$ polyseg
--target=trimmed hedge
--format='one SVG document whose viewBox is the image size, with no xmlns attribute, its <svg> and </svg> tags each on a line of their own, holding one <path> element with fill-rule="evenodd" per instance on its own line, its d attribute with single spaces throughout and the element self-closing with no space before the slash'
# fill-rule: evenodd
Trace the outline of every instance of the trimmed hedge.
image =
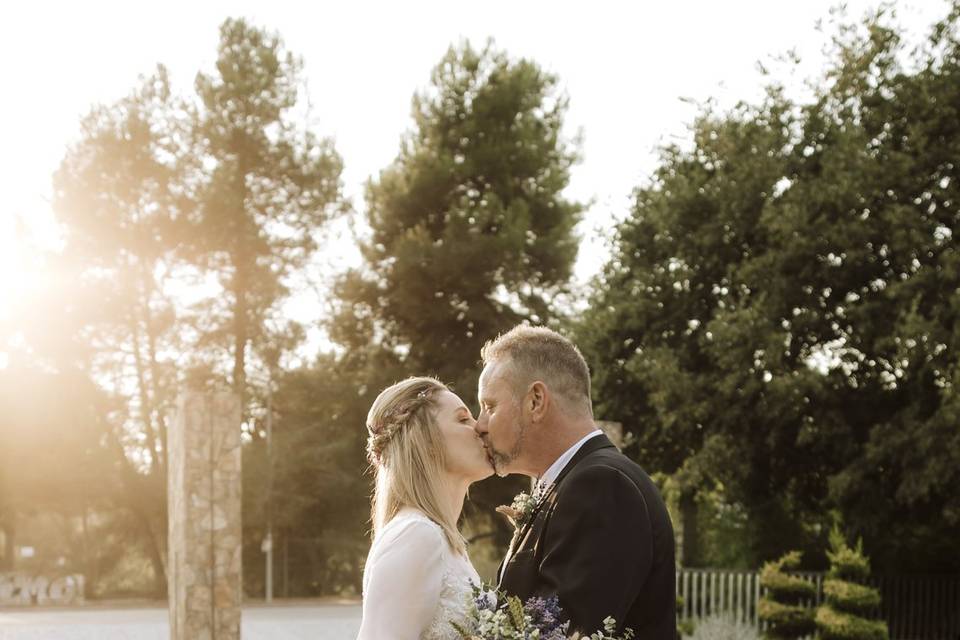
<svg viewBox="0 0 960 640">
<path fill-rule="evenodd" d="M 786 554 L 776 561 L 765 563 L 760 574 L 760 584 L 764 589 L 764 595 L 758 603 L 757 616 L 769 625 L 763 635 L 770 639 L 784 640 L 803 637 L 815 631 L 813 612 L 800 604 L 803 600 L 815 598 L 815 589 L 814 585 L 798 577 L 789 575 L 784 571 L 798 568 L 802 556 L 799 551 L 793 551 Z"/>
<path fill-rule="evenodd" d="M 835 579 L 828 579 L 824 581 L 823 588 L 826 602 L 839 611 L 859 615 L 867 614 L 879 607 L 881 600 L 878 590 L 858 584 Z"/>
<path fill-rule="evenodd" d="M 824 583 L 825 604 L 818 607 L 815 618 L 819 640 L 890 640 L 886 622 L 862 618 L 880 606 L 881 598 L 878 590 L 862 584 L 869 576 L 869 560 L 863 554 L 862 541 L 858 541 L 855 548 L 850 547 L 837 527 L 830 532 L 831 549 L 827 554 L 831 562 L 831 568 Z"/>
<path fill-rule="evenodd" d="M 888 628 L 885 622 L 881 621 L 869 620 L 838 611 L 829 605 L 823 605 L 818 608 L 815 620 L 818 632 L 818 637 L 824 640 L 889 640 Z"/>
<path fill-rule="evenodd" d="M 816 595 L 816 588 L 814 584 L 801 578 L 783 573 L 780 567 L 775 563 L 768 563 L 763 566 L 760 575 L 760 585 L 769 590 L 774 600 L 784 603 L 793 604 L 798 604 L 804 600 L 813 600 Z M 785 568 L 793 568 L 797 565 L 793 565 Z"/>
<path fill-rule="evenodd" d="M 816 628 L 812 611 L 805 607 L 778 603 L 769 599 L 763 598 L 758 603 L 758 617 L 768 623 L 769 626 L 764 635 L 769 638 L 784 639 L 801 638 L 814 632 Z"/>
<path fill-rule="evenodd" d="M 851 548 L 844 543 L 843 547 L 827 553 L 829 559 L 831 563 L 831 567 L 828 573 L 828 577 L 853 582 L 864 582 L 870 574 L 869 560 L 862 555 L 862 544 L 855 549 Z"/>
</svg>

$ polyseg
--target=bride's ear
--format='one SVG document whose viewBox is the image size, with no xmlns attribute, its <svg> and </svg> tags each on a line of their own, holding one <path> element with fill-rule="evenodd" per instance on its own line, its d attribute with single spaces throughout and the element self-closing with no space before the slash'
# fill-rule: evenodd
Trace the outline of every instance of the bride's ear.
<svg viewBox="0 0 960 640">
<path fill-rule="evenodd" d="M 527 408 L 532 422 L 538 422 L 542 420 L 546 414 L 549 407 L 550 399 L 547 387 L 542 381 L 537 381 L 532 383 L 527 394 Z"/>
</svg>

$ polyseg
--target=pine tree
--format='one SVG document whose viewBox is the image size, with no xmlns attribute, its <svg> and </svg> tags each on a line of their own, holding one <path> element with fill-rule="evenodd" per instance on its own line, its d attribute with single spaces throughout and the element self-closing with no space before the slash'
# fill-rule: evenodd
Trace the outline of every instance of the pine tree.
<svg viewBox="0 0 960 640">
<path fill-rule="evenodd" d="M 232 363 L 230 379 L 235 392 L 246 399 L 248 391 L 248 360 L 270 346 L 274 306 L 288 293 L 287 278 L 296 270 L 303 268 L 318 248 L 318 228 L 343 210 L 341 182 L 342 161 L 330 140 L 320 138 L 296 122 L 292 116 L 300 95 L 303 62 L 287 50 L 280 36 L 237 19 L 227 19 L 221 27 L 215 73 L 197 75 L 196 90 L 203 106 L 194 130 L 205 170 L 199 190 L 199 206 L 190 231 L 191 257 L 198 265 L 216 274 L 226 294 L 213 299 L 203 318 L 204 342 L 220 350 L 215 361 L 219 365 L 227 352 Z"/>
<path fill-rule="evenodd" d="M 404 139 L 397 159 L 367 186 L 367 221 L 373 234 L 361 247 L 366 265 L 342 278 L 337 289 L 342 305 L 330 331 L 336 340 L 349 347 L 363 348 L 374 342 L 401 356 L 408 373 L 435 374 L 472 396 L 478 372 L 476 365 L 482 343 L 523 320 L 545 323 L 553 316 L 552 295 L 569 280 L 577 250 L 574 229 L 583 207 L 562 197 L 576 154 L 560 135 L 567 102 L 557 89 L 558 80 L 530 60 L 513 60 L 490 45 L 478 52 L 467 43 L 449 51 L 432 73 L 431 87 L 415 96 L 413 106 L 414 130 Z"/>
</svg>

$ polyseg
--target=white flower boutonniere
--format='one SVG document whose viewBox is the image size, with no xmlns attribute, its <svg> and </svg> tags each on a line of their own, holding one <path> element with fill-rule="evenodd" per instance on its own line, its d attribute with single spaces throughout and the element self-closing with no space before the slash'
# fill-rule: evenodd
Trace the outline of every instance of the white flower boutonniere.
<svg viewBox="0 0 960 640">
<path fill-rule="evenodd" d="M 503 505 L 496 508 L 497 512 L 502 514 L 507 517 L 513 527 L 518 531 L 527 523 L 533 512 L 547 492 L 538 485 L 537 489 L 531 494 L 523 492 L 514 497 L 512 504 L 509 506 Z"/>
</svg>

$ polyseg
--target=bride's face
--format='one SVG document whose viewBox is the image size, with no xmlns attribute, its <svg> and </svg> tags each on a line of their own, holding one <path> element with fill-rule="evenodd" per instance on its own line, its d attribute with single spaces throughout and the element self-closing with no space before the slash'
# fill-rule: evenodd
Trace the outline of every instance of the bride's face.
<svg viewBox="0 0 960 640">
<path fill-rule="evenodd" d="M 457 395 L 447 390 L 442 390 L 437 397 L 436 420 L 443 438 L 447 462 L 447 471 L 455 476 L 467 478 L 471 483 L 493 475 L 493 469 L 488 460 L 483 444 L 475 430 L 476 423 L 469 410 Z"/>
</svg>

